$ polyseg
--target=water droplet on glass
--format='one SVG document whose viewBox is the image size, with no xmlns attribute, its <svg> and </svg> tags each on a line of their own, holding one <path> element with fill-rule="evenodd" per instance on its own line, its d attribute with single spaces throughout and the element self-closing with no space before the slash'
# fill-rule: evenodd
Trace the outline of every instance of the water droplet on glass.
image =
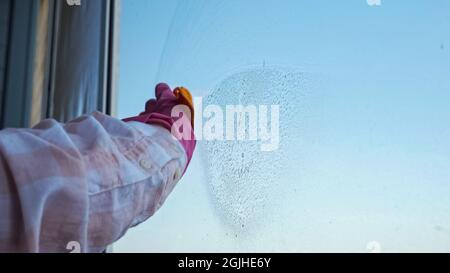
<svg viewBox="0 0 450 273">
<path fill-rule="evenodd" d="M 223 222 L 238 232 L 244 228 L 248 231 L 255 229 L 265 221 L 270 221 L 271 215 L 276 212 L 275 208 L 284 190 L 300 182 L 301 181 L 283 181 L 284 174 L 289 170 L 298 171 L 299 166 L 292 166 L 293 162 L 299 162 L 295 157 L 299 154 L 298 147 L 298 140 L 301 134 L 300 123 L 302 112 L 302 93 L 306 92 L 307 86 L 304 74 L 294 70 L 264 67 L 264 69 L 256 68 L 233 74 L 221 82 L 204 101 L 204 106 L 211 104 L 218 105 L 225 111 L 227 105 L 268 105 L 267 121 L 270 121 L 271 105 L 280 105 L 279 133 L 280 132 L 279 146 L 277 150 L 269 152 L 261 150 L 261 141 L 202 141 L 205 153 L 205 161 L 212 198 Z M 267 128 L 271 130 L 270 123 Z"/>
</svg>

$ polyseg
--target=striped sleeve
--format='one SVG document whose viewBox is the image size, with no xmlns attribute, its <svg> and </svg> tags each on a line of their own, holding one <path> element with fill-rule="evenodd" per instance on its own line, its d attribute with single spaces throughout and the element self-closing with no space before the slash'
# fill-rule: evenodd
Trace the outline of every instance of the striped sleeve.
<svg viewBox="0 0 450 273">
<path fill-rule="evenodd" d="M 184 150 L 178 141 L 165 128 L 133 122 L 127 123 L 100 113 L 96 112 L 64 124 L 51 120 L 45 120 L 32 129 L 7 129 L 0 132 L 0 252 L 68 252 L 68 246 L 75 244 L 83 252 L 99 252 L 118 239 L 130 228 L 146 220 L 158 210 L 181 177 L 187 160 Z"/>
</svg>

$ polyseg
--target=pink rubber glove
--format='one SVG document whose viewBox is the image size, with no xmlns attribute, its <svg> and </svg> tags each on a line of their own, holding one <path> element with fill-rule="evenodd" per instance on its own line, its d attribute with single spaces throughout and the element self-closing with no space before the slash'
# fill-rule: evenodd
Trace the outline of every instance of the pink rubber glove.
<svg viewBox="0 0 450 273">
<path fill-rule="evenodd" d="M 193 121 L 194 112 L 192 100 L 192 97 L 187 89 L 183 88 L 177 88 L 173 92 L 168 85 L 164 83 L 161 83 L 156 86 L 155 91 L 156 99 L 152 99 L 147 101 L 144 112 L 140 113 L 139 116 L 124 119 L 125 122 L 134 121 L 142 122 L 148 124 L 160 125 L 170 131 L 178 140 L 182 145 L 186 153 L 188 161 L 186 167 L 186 169 L 190 162 L 195 149 L 196 144 Z M 182 123 L 183 125 L 183 132 L 186 128 L 190 133 L 190 137 L 186 138 L 176 132 L 176 130 L 172 130 L 174 123 L 180 121 L 180 119 L 184 119 Z M 191 113 L 187 113 L 183 112 L 183 115 L 177 117 L 172 117 L 172 111 L 174 107 L 179 105 L 183 105 L 187 106 Z"/>
</svg>

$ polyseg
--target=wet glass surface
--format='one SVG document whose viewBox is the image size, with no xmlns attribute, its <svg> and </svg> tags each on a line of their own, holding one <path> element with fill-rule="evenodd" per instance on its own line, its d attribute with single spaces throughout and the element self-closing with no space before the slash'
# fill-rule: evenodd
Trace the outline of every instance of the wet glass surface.
<svg viewBox="0 0 450 273">
<path fill-rule="evenodd" d="M 139 112 L 146 100 L 153 95 L 153 86 L 160 81 L 188 87 L 194 95 L 203 97 L 204 110 L 209 103 L 223 107 L 230 104 L 280 105 L 279 149 L 268 152 L 261 151 L 259 142 L 248 141 L 201 141 L 187 173 L 160 211 L 147 222 L 131 230 L 114 247 L 115 251 L 186 252 L 217 251 L 357 251 L 450 251 L 450 76 L 450 1 L 381 1 L 381 6 L 371 6 L 364 0 L 338 1 L 200 1 L 157 1 L 136 0 L 123 2 L 119 112 L 120 117 L 132 116 Z"/>
</svg>

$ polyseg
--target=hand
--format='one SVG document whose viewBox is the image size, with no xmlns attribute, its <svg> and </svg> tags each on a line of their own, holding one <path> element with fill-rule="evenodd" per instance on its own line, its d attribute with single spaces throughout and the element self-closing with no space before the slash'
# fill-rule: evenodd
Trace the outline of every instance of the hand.
<svg viewBox="0 0 450 273">
<path fill-rule="evenodd" d="M 174 136 L 180 141 L 186 152 L 188 159 L 188 165 L 194 151 L 196 144 L 194 132 L 194 111 L 192 95 L 190 93 L 185 87 L 177 87 L 173 92 L 168 85 L 164 83 L 160 83 L 155 88 L 155 93 L 156 99 L 152 99 L 147 101 L 144 112 L 140 113 L 139 116 L 124 119 L 125 122 L 136 121 L 151 124 L 159 125 L 172 132 L 172 125 L 181 119 L 190 118 L 190 122 L 191 128 L 186 128 L 183 124 L 183 131 L 188 129 L 189 134 L 189 138 L 184 138 L 177 134 Z M 175 107 L 181 105 L 187 106 L 188 107 L 180 108 L 183 116 L 172 116 L 172 113 Z"/>
<path fill-rule="evenodd" d="M 171 116 L 173 108 L 178 105 L 185 105 L 190 108 L 190 113 L 186 113 L 191 119 L 191 123 L 192 129 L 194 126 L 194 111 L 192 95 L 190 93 L 186 88 L 182 87 L 177 87 L 173 92 L 168 85 L 164 83 L 159 83 L 155 89 L 155 93 L 156 99 L 152 99 L 147 101 L 146 105 L 145 110 L 142 114 L 158 113 L 162 114 L 166 116 Z"/>
</svg>

